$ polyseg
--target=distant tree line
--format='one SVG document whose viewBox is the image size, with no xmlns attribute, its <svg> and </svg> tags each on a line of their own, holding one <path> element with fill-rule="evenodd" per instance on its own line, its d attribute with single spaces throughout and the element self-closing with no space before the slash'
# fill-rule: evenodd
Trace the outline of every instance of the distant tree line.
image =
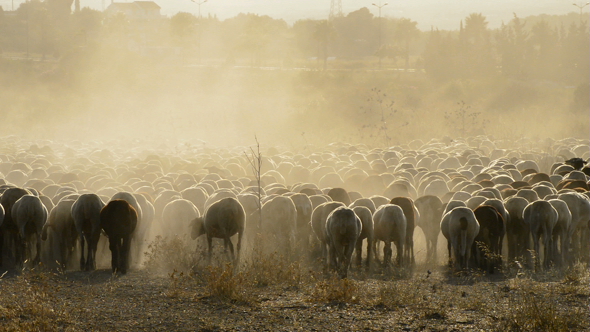
<svg viewBox="0 0 590 332">
<path fill-rule="evenodd" d="M 470 14 L 461 24 L 459 32 L 451 32 L 434 30 L 430 32 L 423 55 L 425 71 L 434 78 L 441 80 L 460 78 L 486 78 L 498 73 L 510 78 L 522 79 L 547 80 L 574 84 L 587 81 L 590 70 L 590 37 L 587 22 L 572 23 L 568 26 L 554 24 L 547 20 L 537 20 L 533 25 L 516 16 L 508 23 L 495 30 L 488 29 L 485 17 L 480 14 Z"/>
<path fill-rule="evenodd" d="M 109 13 L 79 7 L 79 2 L 75 1 L 75 10 L 71 12 L 72 0 L 32 0 L 23 3 L 13 12 L 0 10 L 0 51 L 5 55 L 36 54 L 44 58 L 48 57 L 59 58 L 73 49 L 98 45 L 128 49 L 146 55 L 160 57 L 182 57 L 189 60 L 203 57 L 208 63 L 243 64 L 254 66 L 309 66 L 313 64 L 319 68 L 371 68 L 378 57 L 384 60 L 388 68 L 424 70 L 433 80 L 478 79 L 501 75 L 508 78 L 559 82 L 576 85 L 587 81 L 590 70 L 590 36 L 587 22 L 575 13 L 558 16 L 542 15 L 523 19 L 517 16 L 497 29 L 490 29 L 484 15 L 472 13 L 458 24 L 459 30 L 447 31 L 433 28 L 429 31 L 418 30 L 416 22 L 406 18 L 378 18 L 365 7 L 333 20 L 299 20 L 291 26 L 284 21 L 254 14 L 241 14 L 223 21 L 213 16 L 198 18 L 191 14 L 181 12 L 169 18 L 155 19 L 136 19 L 127 17 L 122 13 Z"/>
</svg>

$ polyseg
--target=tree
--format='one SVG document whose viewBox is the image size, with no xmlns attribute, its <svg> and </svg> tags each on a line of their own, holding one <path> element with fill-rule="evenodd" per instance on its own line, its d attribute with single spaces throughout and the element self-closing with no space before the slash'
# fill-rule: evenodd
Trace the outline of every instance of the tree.
<svg viewBox="0 0 590 332">
<path fill-rule="evenodd" d="M 246 14 L 241 13 L 235 17 L 224 21 L 222 25 L 222 37 L 226 45 L 227 51 L 231 55 L 235 54 L 250 57 L 252 65 L 260 65 L 265 57 L 271 55 L 283 55 L 283 51 L 281 48 L 282 41 L 287 31 L 288 27 L 285 21 L 281 20 L 276 20 L 266 15 Z"/>
<path fill-rule="evenodd" d="M 459 66 L 457 64 L 457 54 L 459 47 L 457 40 L 452 36 L 451 32 L 440 31 L 433 29 L 429 34 L 429 38 L 427 42 L 425 50 L 423 54 L 424 60 L 424 67 L 427 74 L 436 81 L 442 81 L 451 80 L 459 77 Z"/>
<path fill-rule="evenodd" d="M 352 12 L 344 17 L 336 18 L 330 22 L 334 28 L 335 32 L 331 47 L 339 57 L 360 57 L 373 55 L 378 46 L 377 40 L 378 32 L 378 23 L 368 8 L 364 7 Z"/>
<path fill-rule="evenodd" d="M 495 62 L 490 39 L 490 32 L 487 27 L 488 23 L 483 15 L 479 13 L 471 13 L 465 20 L 465 28 L 460 33 L 459 44 L 459 50 L 460 62 L 464 63 L 462 76 L 466 78 L 474 78 L 490 76 L 495 70 Z"/>
<path fill-rule="evenodd" d="M 562 68 L 565 81 L 571 84 L 580 84 L 588 81 L 588 73 L 590 70 L 590 63 L 588 60 L 590 57 L 590 36 L 588 28 L 583 24 L 572 23 L 567 32 L 561 39 L 561 68 Z"/>
<path fill-rule="evenodd" d="M 294 23 L 291 30 L 293 34 L 294 38 L 295 45 L 298 50 L 303 57 L 310 57 L 316 54 L 317 48 L 317 42 L 314 35 L 318 21 L 309 19 L 299 20 Z"/>
<path fill-rule="evenodd" d="M 192 14 L 184 12 L 180 12 L 171 17 L 170 22 L 170 32 L 175 42 L 179 46 L 186 46 L 190 39 L 195 33 L 195 29 L 197 22 L 197 18 Z"/>
<path fill-rule="evenodd" d="M 489 36 L 487 27 L 488 23 L 485 17 L 480 13 L 471 13 L 465 20 L 465 27 L 464 32 L 466 40 L 470 43 L 475 45 L 479 45 L 483 43 L 487 42 L 488 34 Z"/>
<path fill-rule="evenodd" d="M 69 30 L 73 33 L 70 41 L 70 45 L 87 45 L 90 41 L 97 42 L 102 28 L 103 12 L 85 7 L 78 12 L 72 14 L 71 26 Z"/>
<path fill-rule="evenodd" d="M 25 44 L 21 46 L 27 53 L 34 52 L 41 53 L 43 57 L 56 49 L 56 41 L 59 34 L 54 23 L 56 22 L 51 17 L 46 3 L 38 0 L 33 0 L 20 5 L 16 12 L 17 20 L 20 26 L 18 30 L 22 33 L 21 37 Z"/>
<path fill-rule="evenodd" d="M 406 18 L 403 18 L 398 21 L 396 32 L 396 36 L 400 41 L 403 45 L 403 50 L 405 61 L 405 69 L 407 70 L 409 67 L 409 63 L 410 45 L 411 41 L 417 38 L 421 34 L 417 27 L 417 22 L 411 20 Z"/>
<path fill-rule="evenodd" d="M 528 47 L 527 43 L 528 37 L 528 33 L 525 29 L 525 22 L 520 20 L 514 13 L 514 18 L 510 21 L 508 25 L 502 24 L 501 28 L 496 34 L 497 47 L 501 58 L 500 61 L 502 70 L 502 74 L 508 77 L 523 78 L 528 75 L 527 65 L 528 51 Z"/>
<path fill-rule="evenodd" d="M 543 20 L 536 23 L 531 29 L 530 37 L 528 40 L 528 47 L 530 50 L 530 61 L 528 61 L 531 68 L 530 72 L 538 78 L 545 79 L 558 79 L 560 68 L 554 65 L 558 63 L 558 51 L 560 47 L 557 31 L 551 28 L 547 22 Z"/>
<path fill-rule="evenodd" d="M 320 58 L 320 53 L 323 60 L 323 70 L 327 70 L 328 46 L 330 41 L 334 39 L 336 35 L 336 31 L 330 22 L 326 20 L 322 20 L 317 23 L 316 24 L 313 36 L 318 42 L 318 62 Z"/>
</svg>

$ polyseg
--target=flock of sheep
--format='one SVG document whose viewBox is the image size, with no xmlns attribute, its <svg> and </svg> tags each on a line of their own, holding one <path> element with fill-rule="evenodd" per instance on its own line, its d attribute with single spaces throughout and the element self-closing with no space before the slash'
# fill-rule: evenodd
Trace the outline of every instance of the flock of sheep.
<svg viewBox="0 0 590 332">
<path fill-rule="evenodd" d="M 320 148 L 307 147 L 300 152 L 283 151 L 272 147 L 262 151 L 258 170 L 255 155 L 245 153 L 245 147 L 225 148 L 193 147 L 187 144 L 181 148 L 153 147 L 136 142 L 121 143 L 28 141 L 15 137 L 0 137 L 0 268 L 5 269 L 43 262 L 44 266 L 95 270 L 98 252 L 108 244 L 112 271 L 124 274 L 133 263 L 141 261 L 144 249 L 155 237 L 193 239 L 205 234 L 210 260 L 214 238 L 223 239 L 225 251 L 237 260 L 243 248 L 243 240 L 253 242 L 258 235 L 272 250 L 287 254 L 296 246 L 310 255 L 316 254 L 342 277 L 346 277 L 355 251 L 355 266 L 378 266 L 408 266 L 416 263 L 415 250 L 425 250 L 427 262 L 437 263 L 437 240 L 441 231 L 448 242 L 448 259 L 455 269 L 479 268 L 491 272 L 501 268 L 504 261 L 521 261 L 533 268 L 565 267 L 577 261 L 587 262 L 590 249 L 590 218 L 589 169 L 584 166 L 590 155 L 590 141 L 576 138 L 508 141 L 479 136 L 464 139 L 416 140 L 404 145 L 381 148 L 339 143 Z M 414 248 L 416 226 L 424 237 L 425 248 Z M 392 243 L 396 253 L 394 261 Z"/>
</svg>

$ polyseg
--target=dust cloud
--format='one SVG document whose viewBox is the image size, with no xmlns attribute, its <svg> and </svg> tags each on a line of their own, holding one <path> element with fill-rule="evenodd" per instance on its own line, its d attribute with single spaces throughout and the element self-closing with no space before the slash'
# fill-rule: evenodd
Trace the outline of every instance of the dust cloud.
<svg viewBox="0 0 590 332">
<path fill-rule="evenodd" d="M 457 30 L 419 30 L 417 22 L 397 17 L 377 17 L 364 7 L 329 21 L 302 19 L 290 25 L 279 19 L 253 14 L 242 14 L 222 21 L 213 16 L 200 18 L 184 13 L 147 19 L 111 10 L 101 12 L 86 8 L 73 11 L 56 8 L 45 2 L 30 2 L 12 11 L 2 11 L 2 25 L 8 29 L 0 43 L 2 52 L 0 62 L 3 121 L 0 126 L 3 135 L 15 135 L 33 139 L 96 141 L 127 141 L 140 140 L 190 146 L 230 146 L 253 144 L 255 135 L 262 144 L 285 146 L 291 148 L 325 144 L 336 141 L 381 146 L 445 136 L 464 137 L 483 134 L 502 139 L 516 139 L 522 137 L 586 137 L 590 131 L 590 114 L 588 110 L 589 53 L 588 20 L 577 13 L 508 18 L 501 28 L 488 29 L 485 14 L 473 13 L 457 24 Z"/>
</svg>

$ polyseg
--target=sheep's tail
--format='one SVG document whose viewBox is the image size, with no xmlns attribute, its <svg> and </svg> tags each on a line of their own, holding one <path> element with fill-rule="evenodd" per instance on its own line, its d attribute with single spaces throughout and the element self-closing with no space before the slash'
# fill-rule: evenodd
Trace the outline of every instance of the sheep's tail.
<svg viewBox="0 0 590 332">
<path fill-rule="evenodd" d="M 459 221 L 460 223 L 460 229 L 463 231 L 467 230 L 468 226 L 468 222 L 466 218 L 465 217 L 461 217 Z"/>
</svg>

